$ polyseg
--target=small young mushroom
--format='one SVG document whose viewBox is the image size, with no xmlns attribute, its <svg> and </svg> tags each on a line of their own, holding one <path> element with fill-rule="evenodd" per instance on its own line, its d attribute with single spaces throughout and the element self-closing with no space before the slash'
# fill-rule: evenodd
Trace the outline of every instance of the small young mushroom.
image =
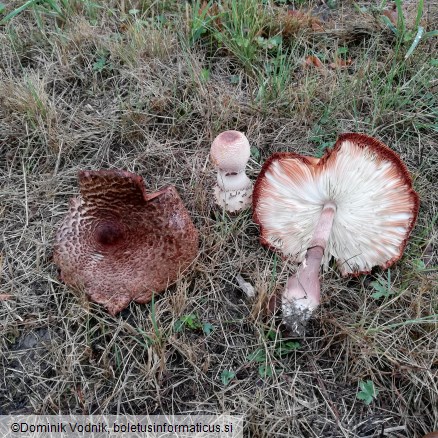
<svg viewBox="0 0 438 438">
<path fill-rule="evenodd" d="M 198 233 L 174 186 L 168 186 L 155 193 L 146 194 L 142 177 L 125 171 L 115 170 L 79 172 L 80 197 L 71 199 L 69 210 L 56 236 L 54 250 L 54 260 L 61 271 L 61 278 L 67 285 L 85 290 L 91 300 L 104 305 L 112 316 L 128 306 L 131 300 L 140 303 L 145 303 L 151 300 L 153 295 L 161 292 L 177 280 L 181 273 L 189 267 L 198 254 Z"/>
<path fill-rule="evenodd" d="M 232 213 L 250 207 L 252 202 L 252 195 L 253 187 L 252 183 L 245 173 L 245 168 L 250 156 L 250 146 L 247 138 L 243 133 L 236 131 L 225 131 L 218 135 L 213 142 L 211 148 L 210 156 L 213 163 L 218 168 L 217 179 L 217 184 L 214 189 L 214 193 L 217 204 L 221 207 Z"/>
<path fill-rule="evenodd" d="M 320 266 L 328 267 L 329 260 L 334 257 L 343 276 L 370 272 L 375 265 L 386 269 L 401 257 L 418 213 L 419 199 L 412 187 L 411 179 L 404 164 L 395 152 L 379 141 L 365 134 L 342 134 L 333 148 L 319 160 L 301 156 L 294 153 L 276 153 L 263 166 L 255 185 L 253 202 L 254 220 L 260 226 L 261 242 L 279 251 L 300 265 L 297 273 L 289 279 L 282 297 L 282 306 L 284 321 L 289 328 L 298 335 L 302 335 L 307 321 L 320 302 Z"/>
</svg>

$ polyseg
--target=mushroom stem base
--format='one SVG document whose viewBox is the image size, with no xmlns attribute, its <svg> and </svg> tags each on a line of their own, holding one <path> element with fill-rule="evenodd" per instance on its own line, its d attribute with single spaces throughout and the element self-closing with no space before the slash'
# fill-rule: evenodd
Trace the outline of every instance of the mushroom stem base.
<svg viewBox="0 0 438 438">
<path fill-rule="evenodd" d="M 252 184 L 248 186 L 238 190 L 230 191 L 224 191 L 218 186 L 214 187 L 214 192 L 216 204 L 230 213 L 234 213 L 245 209 L 250 207 L 252 202 L 252 195 L 253 189 Z"/>
<path fill-rule="evenodd" d="M 288 279 L 287 285 L 283 293 L 282 300 L 283 320 L 286 326 L 292 331 L 294 336 L 304 336 L 306 323 L 320 303 L 320 282 L 319 278 L 320 266 L 331 230 L 336 210 L 336 206 L 331 203 L 327 203 L 324 207 L 315 229 L 303 262 L 300 266 L 296 274 Z"/>
</svg>

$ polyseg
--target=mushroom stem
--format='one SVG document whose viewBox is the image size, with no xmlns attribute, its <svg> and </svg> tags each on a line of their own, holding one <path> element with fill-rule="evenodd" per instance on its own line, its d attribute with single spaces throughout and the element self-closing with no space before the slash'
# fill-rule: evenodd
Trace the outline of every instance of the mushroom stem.
<svg viewBox="0 0 438 438">
<path fill-rule="evenodd" d="M 312 313 L 320 305 L 320 284 L 319 275 L 321 263 L 327 243 L 331 231 L 336 210 L 336 204 L 329 202 L 324 205 L 306 253 L 305 259 L 299 268 L 296 274 L 288 279 L 287 285 L 282 298 L 282 305 L 284 322 L 296 335 L 300 336 L 304 335 L 305 325 Z"/>
<path fill-rule="evenodd" d="M 315 247 L 321 247 L 324 251 L 326 247 L 327 243 L 332 227 L 334 218 L 336 211 L 336 205 L 332 202 L 327 202 L 324 206 L 322 210 L 321 215 L 316 226 L 309 245 L 309 250 Z"/>
</svg>

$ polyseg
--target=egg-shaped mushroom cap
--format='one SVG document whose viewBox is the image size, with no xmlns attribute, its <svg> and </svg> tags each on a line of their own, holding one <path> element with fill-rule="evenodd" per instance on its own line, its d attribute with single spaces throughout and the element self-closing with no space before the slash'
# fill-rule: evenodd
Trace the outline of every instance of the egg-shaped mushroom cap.
<svg viewBox="0 0 438 438">
<path fill-rule="evenodd" d="M 147 194 L 141 177 L 126 171 L 113 170 L 79 172 L 80 197 L 71 199 L 69 210 L 56 236 L 54 250 L 54 260 L 60 269 L 62 280 L 70 286 L 85 290 L 91 300 L 104 305 L 112 315 L 127 307 L 131 300 L 142 304 L 150 301 L 153 295 L 161 292 L 177 280 L 179 276 L 194 260 L 198 251 L 198 233 L 174 186 L 168 186 L 155 193 Z"/>
<path fill-rule="evenodd" d="M 211 159 L 214 165 L 224 171 L 229 172 L 236 172 L 238 173 L 244 171 L 250 156 L 250 147 L 248 139 L 242 132 L 231 130 L 220 133 L 215 139 L 212 144 L 210 154 Z"/>
<path fill-rule="evenodd" d="M 348 133 L 340 136 L 333 149 L 329 150 L 320 160 L 314 160 L 292 153 L 278 153 L 269 158 L 263 167 L 255 184 L 253 199 L 254 221 L 260 226 L 261 242 L 279 251 L 296 262 L 303 261 L 322 210 L 326 203 L 333 202 L 336 206 L 336 213 L 322 262 L 326 268 L 331 257 L 335 258 L 343 275 L 365 273 L 375 266 L 388 267 L 400 258 L 418 214 L 419 199 L 412 187 L 411 179 L 404 164 L 395 152 L 378 140 L 363 134 Z"/>
</svg>

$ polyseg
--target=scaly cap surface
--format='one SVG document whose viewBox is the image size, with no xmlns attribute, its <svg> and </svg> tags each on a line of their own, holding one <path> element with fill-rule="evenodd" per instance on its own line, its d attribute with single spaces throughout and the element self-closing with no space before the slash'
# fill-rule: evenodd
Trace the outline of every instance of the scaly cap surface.
<svg viewBox="0 0 438 438">
<path fill-rule="evenodd" d="M 220 133 L 214 140 L 212 144 L 210 153 L 211 159 L 214 165 L 224 171 L 229 172 L 236 172 L 238 173 L 244 171 L 250 156 L 250 147 L 249 142 L 245 135 L 238 131 L 231 130 Z"/>
<path fill-rule="evenodd" d="M 198 252 L 198 234 L 174 186 L 165 187 L 157 193 L 146 194 L 142 177 L 125 171 L 116 170 L 80 171 L 79 178 L 81 197 L 70 200 L 70 208 L 56 236 L 54 251 L 54 260 L 60 269 L 62 281 L 73 287 L 83 288 L 91 300 L 104 305 L 111 314 L 115 314 L 127 307 L 131 300 L 141 303 L 149 302 L 154 294 L 161 292 L 177 280 L 178 276 L 191 264 Z"/>
</svg>

